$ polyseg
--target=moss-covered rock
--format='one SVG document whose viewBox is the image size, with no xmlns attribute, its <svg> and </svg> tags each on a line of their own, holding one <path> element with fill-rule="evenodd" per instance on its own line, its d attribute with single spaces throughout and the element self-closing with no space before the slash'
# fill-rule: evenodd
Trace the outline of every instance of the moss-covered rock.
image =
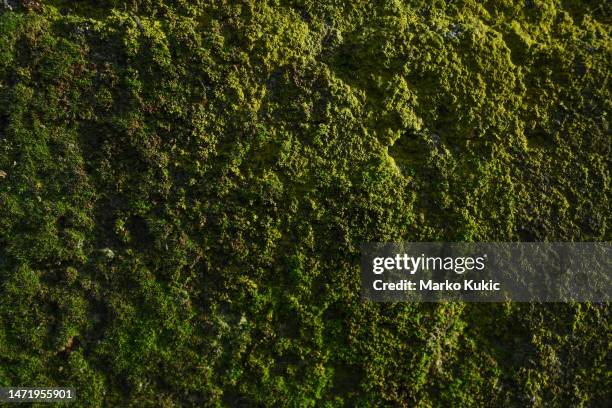
<svg viewBox="0 0 612 408">
<path fill-rule="evenodd" d="M 359 243 L 370 241 L 610 241 L 610 183 L 610 5 L 593 1 L 394 1 L 378 2 L 290 1 L 64 1 L 14 2 L 12 10 L 0 9 L 0 385 L 74 386 L 81 406 L 605 406 L 609 400 L 608 305 L 583 304 L 539 305 L 407 304 L 366 304 L 359 301 Z"/>
</svg>

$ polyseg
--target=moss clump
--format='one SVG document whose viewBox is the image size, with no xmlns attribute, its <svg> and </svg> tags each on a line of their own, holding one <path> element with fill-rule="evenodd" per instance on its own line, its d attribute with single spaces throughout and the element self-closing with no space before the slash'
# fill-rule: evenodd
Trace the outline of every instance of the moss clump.
<svg viewBox="0 0 612 408">
<path fill-rule="evenodd" d="M 359 300 L 359 243 L 368 241 L 499 240 L 610 241 L 610 181 L 610 7 L 596 2 L 416 1 L 396 2 L 246 1 L 42 1 L 40 9 L 0 11 L 0 385 L 74 386 L 82 406 L 451 406 L 603 406 L 608 399 L 608 305 L 361 304 Z"/>
</svg>

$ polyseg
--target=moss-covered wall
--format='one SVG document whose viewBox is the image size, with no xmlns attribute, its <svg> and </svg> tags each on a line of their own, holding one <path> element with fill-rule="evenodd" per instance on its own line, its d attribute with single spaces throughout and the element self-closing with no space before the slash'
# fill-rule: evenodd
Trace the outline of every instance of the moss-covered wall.
<svg viewBox="0 0 612 408">
<path fill-rule="evenodd" d="M 359 301 L 359 243 L 369 241 L 610 241 L 610 83 L 612 6 L 600 1 L 263 1 L 8 1 L 14 10 L 0 9 L 0 385 L 75 386 L 80 402 L 73 406 L 528 406 L 605 406 L 610 400 L 609 306 L 592 304 L 372 304 Z"/>
</svg>

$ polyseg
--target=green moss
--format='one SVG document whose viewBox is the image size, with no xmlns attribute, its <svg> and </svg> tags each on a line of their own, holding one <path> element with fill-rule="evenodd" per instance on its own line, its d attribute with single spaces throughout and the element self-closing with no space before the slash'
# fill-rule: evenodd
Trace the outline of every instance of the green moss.
<svg viewBox="0 0 612 408">
<path fill-rule="evenodd" d="M 359 301 L 359 243 L 370 241 L 518 241 L 610 241 L 609 94 L 610 7 L 596 2 L 418 1 L 368 2 L 270 1 L 270 2 L 145 1 L 43 1 L 42 11 L 0 11 L 0 385 L 74 386 L 81 406 L 603 406 L 608 397 L 607 305 L 364 304 Z"/>
</svg>

